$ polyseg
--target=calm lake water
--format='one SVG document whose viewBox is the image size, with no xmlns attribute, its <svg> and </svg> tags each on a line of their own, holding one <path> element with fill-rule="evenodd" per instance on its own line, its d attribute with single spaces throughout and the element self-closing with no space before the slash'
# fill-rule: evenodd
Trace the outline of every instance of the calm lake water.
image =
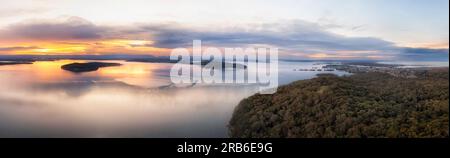
<svg viewBox="0 0 450 158">
<path fill-rule="evenodd" d="M 0 66 L 0 137 L 203 137 L 227 137 L 227 124 L 232 115 L 233 110 L 240 100 L 257 92 L 254 87 L 238 86 L 208 86 L 202 85 L 178 87 L 166 87 L 171 84 L 170 80 L 169 71 L 172 65 L 164 63 L 148 63 L 113 61 L 104 62 L 119 62 L 123 66 L 102 68 L 97 71 L 78 74 L 62 70 L 61 65 L 76 62 L 88 62 L 83 61 L 59 60 L 61 61 L 41 61 L 26 65 L 16 65 Z M 307 69 L 324 66 L 314 62 L 279 62 L 279 84 L 286 84 L 298 80 L 314 78 L 319 72 L 296 71 L 292 69 Z M 344 72 L 334 71 L 326 73 L 348 74 Z"/>
</svg>

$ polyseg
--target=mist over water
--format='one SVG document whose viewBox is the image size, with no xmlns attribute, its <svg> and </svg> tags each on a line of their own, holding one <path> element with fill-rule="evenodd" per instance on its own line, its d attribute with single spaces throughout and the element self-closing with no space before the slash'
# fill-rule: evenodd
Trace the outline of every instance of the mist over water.
<svg viewBox="0 0 450 158">
<path fill-rule="evenodd" d="M 76 62 L 88 62 L 84 61 L 58 60 L 60 61 L 39 61 L 32 64 L 0 66 L 0 137 L 227 137 L 227 124 L 232 115 L 233 110 L 240 100 L 254 94 L 258 91 L 257 87 L 245 86 L 222 86 L 206 85 L 184 86 L 171 86 L 169 71 L 172 65 L 165 63 L 148 63 L 113 61 L 104 61 L 121 63 L 123 66 L 101 68 L 97 71 L 82 73 L 74 73 L 62 70 L 60 67 L 65 64 Z M 305 69 L 324 66 L 315 62 L 279 62 L 279 79 L 280 85 L 286 84 L 293 81 L 313 78 L 319 73 L 332 73 L 343 75 L 348 73 L 338 71 L 330 72 L 306 71 L 293 71 L 293 69 Z"/>
</svg>

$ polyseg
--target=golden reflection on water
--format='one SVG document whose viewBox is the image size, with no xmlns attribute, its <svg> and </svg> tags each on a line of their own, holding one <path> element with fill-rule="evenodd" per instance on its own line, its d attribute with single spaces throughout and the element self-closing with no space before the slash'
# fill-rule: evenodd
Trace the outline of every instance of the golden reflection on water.
<svg viewBox="0 0 450 158">
<path fill-rule="evenodd" d="M 31 74 L 31 75 L 35 77 L 34 79 L 41 81 L 64 80 L 73 76 L 71 73 L 63 71 L 60 67 L 63 65 L 68 64 L 73 62 L 75 61 L 67 60 L 59 60 L 57 61 L 49 61 L 35 62 L 31 65 L 26 65 L 30 67 L 29 69 Z"/>
<path fill-rule="evenodd" d="M 94 81 L 103 80 L 113 80 L 123 82 L 127 84 L 152 88 L 170 84 L 170 80 L 168 80 L 168 70 L 171 64 L 150 63 L 126 62 L 122 61 L 103 61 L 106 62 L 122 63 L 122 66 L 107 67 L 101 68 L 96 71 L 80 73 L 75 73 L 63 70 L 60 66 L 67 64 L 78 62 L 78 63 L 91 62 L 95 62 L 93 61 L 83 60 L 58 60 L 54 61 L 38 61 L 31 64 L 15 65 L 1 66 L 0 71 L 15 73 L 23 77 L 14 76 L 12 73 L 9 77 L 15 77 L 26 80 L 26 82 L 53 82 L 86 80 L 86 78 L 90 78 Z M 19 71 L 25 73 L 17 73 Z M 101 61 L 95 61 L 96 62 L 103 62 Z"/>
<path fill-rule="evenodd" d="M 200 137 L 226 137 L 226 123 L 230 116 L 232 110 L 239 100 L 252 93 L 242 91 L 238 94 L 235 90 L 206 89 L 201 88 L 179 89 L 160 89 L 156 87 L 169 84 L 170 80 L 167 75 L 171 64 L 126 62 L 120 61 L 103 61 L 105 62 L 121 62 L 122 66 L 101 68 L 97 71 L 82 73 L 74 73 L 60 69 L 61 65 L 77 62 L 88 62 L 90 61 L 60 60 L 56 61 L 40 61 L 33 64 L 0 66 L 0 83 L 5 84 L 0 87 L 0 137 L 35 136 L 58 137 L 183 137 L 191 136 Z M 214 97 L 214 95 L 225 96 L 230 99 L 224 100 L 220 97 Z"/>
<path fill-rule="evenodd" d="M 90 62 L 77 60 L 60 60 L 56 61 L 39 61 L 32 64 L 0 66 L 0 137 L 227 137 L 227 124 L 232 114 L 234 107 L 244 98 L 254 94 L 257 90 L 242 86 L 231 87 L 197 86 L 186 88 L 159 88 L 157 87 L 170 84 L 169 71 L 172 64 L 156 63 L 146 63 L 115 61 L 99 61 L 121 63 L 121 66 L 101 68 L 97 71 L 82 73 L 74 73 L 60 69 L 61 65 L 77 62 Z M 292 65 L 280 66 L 281 82 L 289 82 L 303 78 L 314 77 L 313 73 L 292 73 Z M 312 66 L 311 62 L 306 66 Z"/>
<path fill-rule="evenodd" d="M 128 62 L 120 66 L 114 67 L 108 67 L 99 69 L 96 73 L 101 76 L 115 78 L 116 81 L 120 81 L 132 85 L 140 86 L 145 87 L 156 87 L 166 85 L 170 83 L 168 79 L 169 69 L 171 65 L 169 64 L 148 63 L 144 64 L 135 62 Z"/>
</svg>

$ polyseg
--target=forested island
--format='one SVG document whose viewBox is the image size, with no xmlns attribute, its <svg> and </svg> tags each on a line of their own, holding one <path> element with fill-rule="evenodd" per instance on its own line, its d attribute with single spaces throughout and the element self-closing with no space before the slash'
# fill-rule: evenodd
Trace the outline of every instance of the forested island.
<svg viewBox="0 0 450 158">
<path fill-rule="evenodd" d="M 412 138 L 449 137 L 449 77 L 448 68 L 432 68 L 434 69 L 414 71 L 414 78 L 397 76 L 381 72 L 372 72 L 358 73 L 348 76 L 341 77 L 329 74 L 325 74 L 313 79 L 299 81 L 280 87 L 274 95 L 265 95 L 257 94 L 241 101 L 235 110 L 229 124 L 229 133 L 231 137 L 256 138 L 278 137 L 287 138 L 370 138 L 374 137 L 391 138 Z"/>
<path fill-rule="evenodd" d="M 120 66 L 122 64 L 116 63 L 115 63 L 97 62 L 90 62 L 86 63 L 75 63 L 67 64 L 60 67 L 63 69 L 69 71 L 78 73 L 83 72 L 95 71 L 102 67 Z"/>
</svg>

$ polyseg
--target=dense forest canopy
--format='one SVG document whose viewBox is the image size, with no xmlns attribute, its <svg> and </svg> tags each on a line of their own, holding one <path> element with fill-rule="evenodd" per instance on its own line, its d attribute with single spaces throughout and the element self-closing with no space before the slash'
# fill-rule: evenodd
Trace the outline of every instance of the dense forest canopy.
<svg viewBox="0 0 450 158">
<path fill-rule="evenodd" d="M 334 75 L 321 75 L 315 79 L 298 81 L 279 88 L 277 93 L 270 95 L 257 94 L 241 101 L 237 107 L 229 124 L 230 137 L 246 137 L 259 138 L 263 137 L 338 138 L 395 137 L 449 137 L 449 80 L 448 68 L 427 70 L 416 73 L 417 78 L 408 78 L 395 77 L 389 74 L 372 72 L 355 74 L 350 76 L 339 77 Z"/>
</svg>

